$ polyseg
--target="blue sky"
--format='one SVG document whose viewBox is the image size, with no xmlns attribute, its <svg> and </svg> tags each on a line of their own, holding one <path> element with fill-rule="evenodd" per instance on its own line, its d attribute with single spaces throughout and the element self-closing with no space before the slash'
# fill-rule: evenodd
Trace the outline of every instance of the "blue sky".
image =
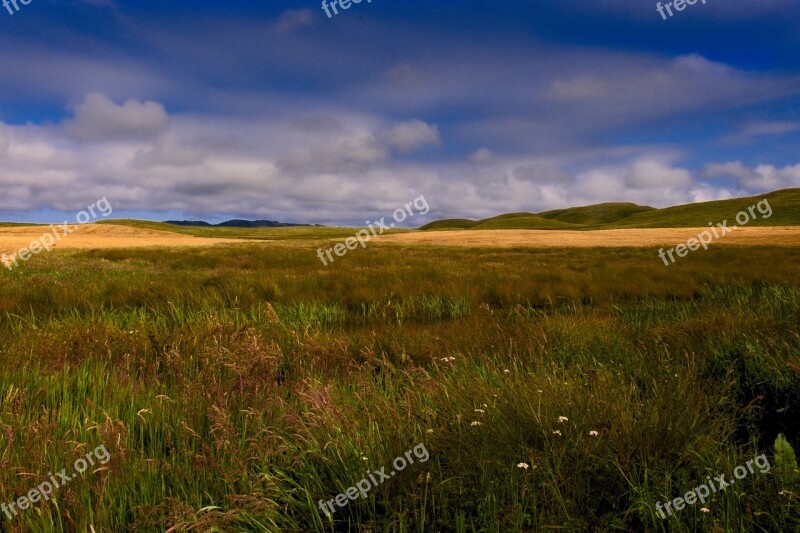
<svg viewBox="0 0 800 533">
<path fill-rule="evenodd" d="M 512 211 L 533 211 L 611 201 L 628 201 L 657 206 L 750 195 L 800 185 L 800 3 L 795 0 L 701 0 L 664 21 L 653 2 L 641 0 L 464 1 L 366 0 L 328 19 L 319 2 L 204 1 L 35 0 L 12 14 L 0 6 L 0 193 L 0 220 L 58 222 L 106 196 L 115 214 L 156 220 L 254 218 L 313 223 L 362 225 L 367 218 L 383 217 L 423 193 L 432 208 L 426 217 L 408 220 L 411 226 L 446 217 L 479 218 Z"/>
</svg>

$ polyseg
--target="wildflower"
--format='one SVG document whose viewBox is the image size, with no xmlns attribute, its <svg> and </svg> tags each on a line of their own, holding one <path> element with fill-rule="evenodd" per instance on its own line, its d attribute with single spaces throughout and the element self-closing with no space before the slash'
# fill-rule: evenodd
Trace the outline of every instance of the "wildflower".
<svg viewBox="0 0 800 533">
<path fill-rule="evenodd" d="M 562 435 L 560 430 L 556 430 L 551 432 L 555 435 L 561 436 Z"/>
<path fill-rule="evenodd" d="M 504 373 L 510 373 L 510 370 L 508 369 L 504 369 Z"/>
<path fill-rule="evenodd" d="M 482 409 L 475 409 L 474 412 L 483 414 L 486 412 Z"/>
<path fill-rule="evenodd" d="M 562 423 L 568 422 L 569 419 L 567 417 L 563 416 L 559 416 L 558 419 L 559 422 Z"/>
<path fill-rule="evenodd" d="M 475 426 L 480 426 L 483 424 L 479 421 L 472 421 L 470 425 L 474 427 Z"/>
<path fill-rule="evenodd" d="M 455 361 L 455 358 L 453 357 L 445 357 L 441 359 L 444 362 L 450 362 Z"/>
<path fill-rule="evenodd" d="M 704 513 L 709 513 L 710 511 L 710 509 L 704 507 L 699 510 Z"/>
<path fill-rule="evenodd" d="M 589 436 L 595 437 L 599 436 L 599 432 L 593 430 L 589 432 Z"/>
<path fill-rule="evenodd" d="M 530 467 L 529 466 L 527 463 L 522 462 L 517 464 L 516 467 L 519 468 L 526 470 Z"/>
<path fill-rule="evenodd" d="M 368 461 L 368 458 L 364 456 L 363 455 L 361 459 L 364 461 Z"/>
</svg>

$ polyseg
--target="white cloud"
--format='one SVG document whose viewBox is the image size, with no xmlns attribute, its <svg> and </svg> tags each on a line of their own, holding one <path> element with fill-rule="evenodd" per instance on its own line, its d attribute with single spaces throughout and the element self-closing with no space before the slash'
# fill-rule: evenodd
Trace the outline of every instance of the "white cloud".
<svg viewBox="0 0 800 533">
<path fill-rule="evenodd" d="M 792 187 L 800 186 L 800 164 L 778 168 L 774 166 L 762 164 L 752 168 L 748 167 L 737 161 L 723 163 L 712 163 L 705 166 L 705 174 L 709 177 L 732 177 L 736 178 L 739 186 L 744 189 L 759 192 L 763 192 Z"/>
<path fill-rule="evenodd" d="M 420 120 L 413 120 L 406 122 L 400 123 L 388 130 L 382 132 L 381 137 L 387 144 L 397 149 L 402 153 L 407 153 L 417 148 L 428 145 L 439 145 L 441 142 L 440 135 L 437 127 L 428 124 Z"/>
<path fill-rule="evenodd" d="M 736 189 L 716 187 L 695 179 L 690 170 L 677 164 L 683 153 L 642 146 L 621 146 L 556 152 L 546 156 L 497 154 L 484 148 L 457 158 L 422 163 L 393 155 L 392 148 L 402 151 L 440 143 L 438 129 L 421 120 L 387 126 L 382 117 L 331 110 L 299 117 L 295 112 L 269 118 L 224 118 L 192 114 L 168 116 L 161 103 L 132 101 L 119 105 L 102 95 L 91 95 L 62 124 L 18 126 L 0 123 L 0 211 L 23 211 L 44 207 L 74 212 L 105 195 L 117 211 L 179 212 L 202 218 L 219 215 L 325 223 L 363 224 L 364 217 L 382 217 L 422 193 L 431 202 L 431 213 L 410 223 L 454 216 L 483 217 L 511 211 L 534 211 L 612 201 L 629 201 L 658 207 L 714 199 L 800 184 L 800 166 L 779 168 L 767 165 L 749 168 L 738 162 L 707 165 L 702 177 L 732 176 L 739 181 Z"/>
<path fill-rule="evenodd" d="M 470 155 L 470 161 L 475 164 L 483 164 L 491 162 L 493 159 L 493 155 L 491 151 L 485 148 L 481 148 Z"/>
<path fill-rule="evenodd" d="M 693 184 L 693 178 L 691 174 L 688 170 L 679 168 L 673 168 L 660 161 L 643 159 L 634 162 L 624 175 L 625 183 L 628 187 L 635 189 L 672 188 L 687 189 Z"/>
<path fill-rule="evenodd" d="M 141 102 L 130 100 L 119 106 L 102 94 L 93 93 L 86 96 L 85 101 L 75 107 L 75 118 L 63 124 L 69 136 L 82 140 L 107 142 L 111 140 L 153 138 L 168 128 L 169 119 L 163 105 L 151 101 Z"/>
</svg>

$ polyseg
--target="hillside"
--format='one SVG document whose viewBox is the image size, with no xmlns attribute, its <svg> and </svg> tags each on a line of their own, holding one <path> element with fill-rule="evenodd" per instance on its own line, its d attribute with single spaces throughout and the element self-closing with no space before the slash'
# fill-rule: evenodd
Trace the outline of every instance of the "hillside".
<svg viewBox="0 0 800 533">
<path fill-rule="evenodd" d="M 469 229 L 536 229 L 559 230 L 579 229 L 581 227 L 574 224 L 543 218 L 539 216 L 531 214 L 508 216 L 503 215 L 481 221 Z"/>
<path fill-rule="evenodd" d="M 511 213 L 477 221 L 465 219 L 446 219 L 423 225 L 420 230 L 469 229 L 561 229 L 586 230 L 599 229 L 696 227 L 707 226 L 709 222 L 718 223 L 728 219 L 730 225 L 735 224 L 735 216 L 766 198 L 774 214 L 765 220 L 756 209 L 757 219 L 749 221 L 748 226 L 800 226 L 800 187 L 776 191 L 758 196 L 682 205 L 659 209 L 630 203 L 609 203 L 555 210 L 539 213 Z"/>
<path fill-rule="evenodd" d="M 163 231 L 208 238 L 227 238 L 281 241 L 296 240 L 335 239 L 353 236 L 354 228 L 343 228 L 315 226 L 267 227 L 246 228 L 240 227 L 214 226 L 189 226 L 130 219 L 107 219 L 97 222 L 97 224 L 109 224 L 143 229 Z M 392 232 L 398 232 L 406 231 L 397 229 Z"/>
<path fill-rule="evenodd" d="M 588 225 L 608 224 L 620 221 L 638 213 L 653 211 L 655 208 L 647 206 L 641 206 L 634 203 L 604 203 L 583 207 L 579 207 L 549 211 L 541 213 L 537 216 L 544 218 L 573 224 Z"/>
<path fill-rule="evenodd" d="M 800 188 L 782 190 L 757 196 L 676 206 L 635 214 L 608 227 L 619 228 L 644 228 L 706 226 L 710 222 L 715 224 L 727 219 L 731 225 L 735 223 L 736 214 L 766 198 L 774 213 L 767 219 L 763 219 L 761 214 L 756 210 L 757 218 L 749 222 L 747 226 L 789 226 L 800 225 Z"/>
<path fill-rule="evenodd" d="M 556 220 L 547 219 L 533 213 L 522 212 L 504 214 L 480 220 L 460 219 L 448 219 L 432 222 L 422 226 L 419 230 L 456 230 L 479 229 L 546 229 L 550 230 L 565 229 L 575 229 L 581 227 L 576 225 Z"/>
<path fill-rule="evenodd" d="M 310 224 L 304 224 L 288 223 L 266 220 L 254 220 L 256 221 L 234 219 L 214 225 L 204 221 L 166 221 L 165 224 L 190 227 L 218 227 L 241 228 L 270 228 L 287 227 L 310 226 Z"/>
</svg>

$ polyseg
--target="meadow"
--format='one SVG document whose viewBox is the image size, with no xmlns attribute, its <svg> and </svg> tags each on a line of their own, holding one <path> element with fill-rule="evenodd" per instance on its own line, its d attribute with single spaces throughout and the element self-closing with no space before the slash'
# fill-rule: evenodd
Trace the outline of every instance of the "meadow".
<svg viewBox="0 0 800 533">
<path fill-rule="evenodd" d="M 268 230 L 274 241 L 188 249 L 56 250 L 0 277 L 0 502 L 11 502 L 101 444 L 112 457 L 12 519 L 0 514 L 2 531 L 332 531 L 786 531 L 800 529 L 800 483 L 791 462 L 775 457 L 774 440 L 783 433 L 796 450 L 800 435 L 800 247 L 713 247 L 665 268 L 653 249 L 469 249 L 375 243 L 323 268 L 314 250 L 337 232 L 314 235 L 314 228 Z M 753 474 L 700 503 L 662 520 L 654 505 L 681 496 L 710 476 L 725 473 L 765 452 L 773 469 Z M 424 443 L 431 459 L 412 466 L 328 518 L 318 506 L 419 443 Z"/>
</svg>

